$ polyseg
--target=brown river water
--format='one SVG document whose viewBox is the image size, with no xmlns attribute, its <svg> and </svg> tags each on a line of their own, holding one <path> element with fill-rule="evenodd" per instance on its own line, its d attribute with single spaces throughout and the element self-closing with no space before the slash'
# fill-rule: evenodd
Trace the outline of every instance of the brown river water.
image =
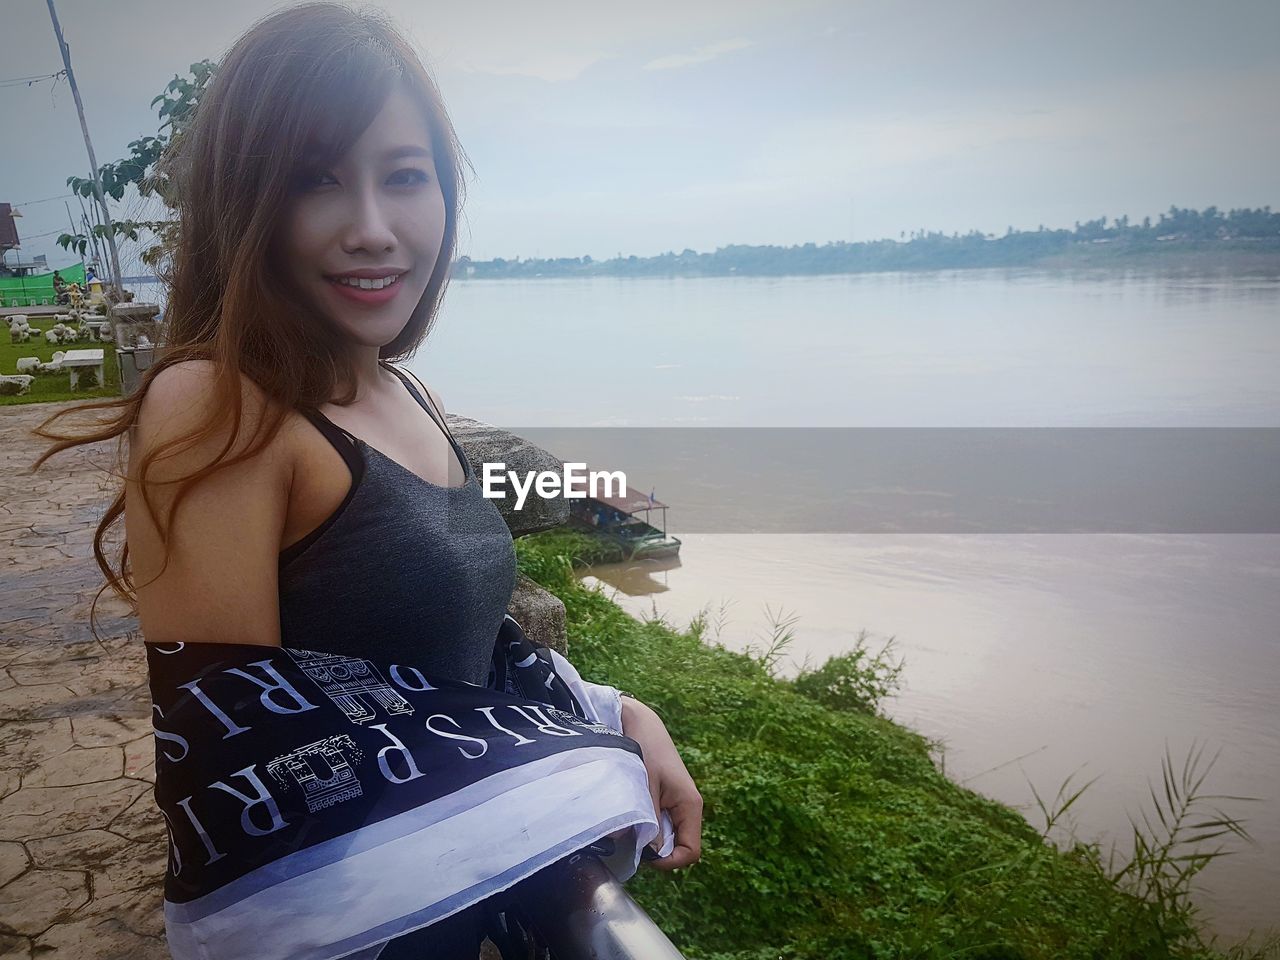
<svg viewBox="0 0 1280 960">
<path fill-rule="evenodd" d="M 1040 827 L 1032 786 L 1047 800 L 1072 773 L 1077 785 L 1098 778 L 1071 812 L 1068 825 L 1080 838 L 1124 841 L 1147 800 L 1147 782 L 1159 785 L 1165 745 L 1179 765 L 1196 742 L 1220 754 L 1205 786 L 1209 792 L 1262 798 L 1258 802 L 1225 804 L 1226 811 L 1244 819 L 1255 841 L 1201 873 L 1204 914 L 1225 938 L 1278 923 L 1280 907 L 1280 536 L 978 535 L 801 535 L 697 534 L 684 537 L 678 566 L 656 561 L 602 566 L 587 575 L 635 616 L 661 616 L 681 628 L 706 605 L 712 635 L 732 650 L 762 645 L 779 615 L 798 617 L 783 673 L 841 651 L 865 628 L 876 650 L 889 636 L 905 665 L 903 690 L 884 705 L 887 715 L 941 743 L 948 776 L 1018 809 Z"/>
</svg>

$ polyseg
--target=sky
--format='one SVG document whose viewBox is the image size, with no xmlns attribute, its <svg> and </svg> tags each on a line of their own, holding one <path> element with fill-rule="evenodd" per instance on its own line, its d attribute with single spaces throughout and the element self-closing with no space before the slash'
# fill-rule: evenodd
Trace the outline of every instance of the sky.
<svg viewBox="0 0 1280 960">
<path fill-rule="evenodd" d="M 579 0 L 433 2 L 386 0 L 379 5 L 399 24 L 433 71 L 473 169 L 458 251 L 474 258 L 641 255 L 742 244 L 794 244 L 898 238 L 915 230 L 1004 232 L 1128 214 L 1135 221 L 1177 207 L 1280 207 L 1280 4 L 1272 0 L 1074 0 L 1070 3 L 924 0 L 651 0 L 643 5 Z M 201 58 L 217 59 L 254 20 L 285 4 L 242 0 L 57 0 L 99 163 L 121 158 L 129 141 L 157 131 L 151 100 L 173 76 Z M 32 86 L 0 84 L 0 200 L 19 205 L 23 258 L 48 253 L 52 265 L 74 260 L 53 242 L 66 223 L 65 179 L 89 169 L 69 86 L 45 81 Z M 0 80 L 51 73 L 62 68 L 45 0 L 1 0 Z M 122 251 L 126 274 L 137 268 L 136 254 Z"/>
</svg>

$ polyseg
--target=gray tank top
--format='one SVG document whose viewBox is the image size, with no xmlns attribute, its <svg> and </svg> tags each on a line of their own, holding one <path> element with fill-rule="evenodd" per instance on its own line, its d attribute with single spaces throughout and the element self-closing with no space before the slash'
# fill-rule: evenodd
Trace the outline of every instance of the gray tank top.
<svg viewBox="0 0 1280 960">
<path fill-rule="evenodd" d="M 279 602 L 282 645 L 353 656 L 371 655 L 419 667 L 428 675 L 480 684 L 486 682 L 494 644 L 514 590 L 516 562 L 512 535 L 496 506 L 482 495 L 482 486 L 445 422 L 399 369 L 385 362 L 447 437 L 466 475 L 461 486 L 442 486 L 428 482 L 315 411 L 300 410 L 343 455 L 353 477 L 350 490 L 335 512 L 306 537 L 282 551 L 279 557 Z"/>
</svg>

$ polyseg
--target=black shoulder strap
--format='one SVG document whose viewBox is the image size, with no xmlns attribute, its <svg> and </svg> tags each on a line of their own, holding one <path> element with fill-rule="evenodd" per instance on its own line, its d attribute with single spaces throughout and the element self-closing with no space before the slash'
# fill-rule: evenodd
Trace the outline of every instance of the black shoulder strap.
<svg viewBox="0 0 1280 960">
<path fill-rule="evenodd" d="M 465 450 L 452 433 L 442 410 L 438 410 L 430 399 L 430 394 L 418 378 L 409 371 L 383 359 L 382 363 L 404 382 L 406 387 L 433 420 L 440 428 L 455 451 L 459 461 L 465 472 L 474 474 Z M 420 391 L 409 382 L 410 378 L 421 387 Z"/>
<path fill-rule="evenodd" d="M 360 478 L 363 472 L 363 460 L 356 447 L 355 438 L 317 410 L 301 409 L 300 411 L 329 441 L 341 455 L 351 471 L 354 478 Z"/>
<path fill-rule="evenodd" d="M 401 367 L 388 361 L 383 361 L 386 365 L 390 369 L 410 388 L 410 392 L 418 396 L 421 403 L 430 415 L 440 424 L 442 429 L 453 439 L 448 427 L 443 410 L 438 409 L 432 400 L 430 393 L 418 377 L 406 368 Z M 416 389 L 407 382 L 411 379 L 417 385 Z"/>
</svg>

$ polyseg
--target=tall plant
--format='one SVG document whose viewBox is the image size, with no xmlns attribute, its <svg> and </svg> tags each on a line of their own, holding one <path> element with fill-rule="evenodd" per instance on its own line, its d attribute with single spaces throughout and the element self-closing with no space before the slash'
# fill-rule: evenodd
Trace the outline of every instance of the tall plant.
<svg viewBox="0 0 1280 960">
<path fill-rule="evenodd" d="M 188 76 L 175 76 L 151 103 L 152 108 L 158 106 L 160 125 L 156 135 L 142 137 L 129 143 L 129 156 L 100 166 L 99 173 L 105 195 L 118 202 L 123 199 L 126 189 L 132 184 L 141 197 L 158 197 L 170 212 L 176 208 L 175 184 L 164 172 L 159 162 L 166 152 L 179 142 L 191 120 L 200 98 L 216 70 L 216 64 L 206 59 L 190 65 Z M 142 262 L 153 267 L 160 263 L 176 241 L 177 222 L 175 218 L 148 220 L 113 218 L 112 226 L 117 236 L 135 242 L 142 242 L 142 230 L 151 235 L 141 254 Z M 105 226 L 97 223 L 90 233 L 65 233 L 58 236 L 57 244 L 83 257 L 95 238 L 102 239 L 107 235 Z M 91 178 L 72 176 L 65 182 L 81 197 L 93 197 L 93 182 Z"/>
</svg>

